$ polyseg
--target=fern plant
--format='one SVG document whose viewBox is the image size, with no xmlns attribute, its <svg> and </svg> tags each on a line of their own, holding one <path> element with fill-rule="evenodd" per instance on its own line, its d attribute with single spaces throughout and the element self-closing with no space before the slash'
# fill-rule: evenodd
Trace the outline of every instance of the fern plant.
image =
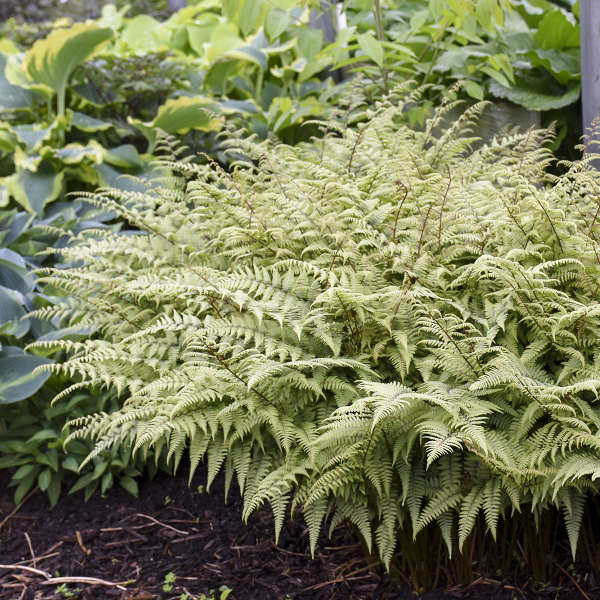
<svg viewBox="0 0 600 600">
<path fill-rule="evenodd" d="M 599 178 L 586 157 L 558 177 L 547 175 L 549 131 L 507 132 L 482 147 L 468 133 L 485 105 L 470 107 L 452 127 L 438 135 L 436 127 L 455 103 L 445 103 L 420 132 L 405 125 L 404 111 L 418 101 L 420 92 L 401 88 L 367 112 L 356 130 L 331 121 L 325 138 L 297 147 L 232 137 L 224 143 L 234 160 L 228 173 L 208 159 L 177 158 L 179 151 L 171 140 L 162 141 L 161 176 L 144 194 L 104 188 L 87 199 L 118 213 L 143 235 L 80 232 L 61 253 L 72 267 L 46 271 L 44 280 L 66 292 L 69 302 L 37 311 L 36 316 L 92 327 L 102 336 L 78 342 L 60 340 L 35 344 L 65 350 L 68 360 L 43 367 L 76 379 L 59 397 L 91 384 L 117 389 L 123 401 L 121 410 L 74 420 L 71 438 L 90 437 L 97 441 L 95 453 L 132 441 L 136 449 L 166 449 L 175 467 L 188 450 L 192 473 L 202 459 L 207 461 L 209 485 L 223 467 L 227 489 L 235 476 L 245 502 L 244 517 L 266 502 L 272 506 L 277 537 L 288 509 L 300 508 L 308 525 L 313 551 L 322 525 L 351 522 L 387 567 L 392 563 L 398 538 L 437 528 L 450 551 L 461 548 L 479 521 L 494 538 L 502 520 L 517 512 L 538 516 L 552 506 L 561 509 L 574 554 L 586 496 L 596 493 L 600 467 L 600 325 Z"/>
</svg>

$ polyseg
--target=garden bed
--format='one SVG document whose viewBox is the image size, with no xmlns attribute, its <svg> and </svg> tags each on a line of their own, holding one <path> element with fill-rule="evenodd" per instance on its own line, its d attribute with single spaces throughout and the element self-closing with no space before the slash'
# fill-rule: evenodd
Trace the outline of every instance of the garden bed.
<svg viewBox="0 0 600 600">
<path fill-rule="evenodd" d="M 225 504 L 222 480 L 218 480 L 210 494 L 198 492 L 203 476 L 197 475 L 189 488 L 184 471 L 177 477 L 162 475 L 141 484 L 139 500 L 120 490 L 113 490 L 108 497 L 95 496 L 85 504 L 79 494 L 66 497 L 52 510 L 48 510 L 47 499 L 40 494 L 33 494 L 15 514 L 6 519 L 15 508 L 6 489 L 0 496 L 0 532 L 1 562 L 15 567 L 0 570 L 0 600 L 52 600 L 61 598 L 141 600 L 170 599 L 211 597 L 210 590 L 225 586 L 231 589 L 230 600 L 271 599 L 399 599 L 416 597 L 408 586 L 400 587 L 365 557 L 358 542 L 348 533 L 336 532 L 331 540 L 322 537 L 315 559 L 309 557 L 307 529 L 299 522 L 291 522 L 284 527 L 278 547 L 273 544 L 273 525 L 270 513 L 264 510 L 255 515 L 245 527 L 241 520 L 241 500 L 234 488 Z M 516 572 L 507 577 L 482 577 L 473 585 L 426 593 L 422 597 L 428 600 L 448 598 L 511 600 L 537 598 L 565 600 L 586 598 L 568 576 L 557 568 L 555 580 L 543 590 Z M 125 591 L 114 585 L 92 585 L 84 583 L 46 583 L 43 575 L 15 566 L 39 569 L 53 577 L 93 577 L 115 584 L 127 583 Z M 590 587 L 588 581 L 588 598 L 599 597 L 600 589 Z"/>
</svg>

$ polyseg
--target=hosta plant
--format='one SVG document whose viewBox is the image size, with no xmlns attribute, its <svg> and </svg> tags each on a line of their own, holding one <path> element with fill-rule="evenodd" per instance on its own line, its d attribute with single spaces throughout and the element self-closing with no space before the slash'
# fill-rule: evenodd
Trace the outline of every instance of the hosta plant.
<svg viewBox="0 0 600 600">
<path fill-rule="evenodd" d="M 548 508 L 560 508 L 575 553 L 586 496 L 596 492 L 600 466 L 600 346 L 598 176 L 586 160 L 569 165 L 560 179 L 545 174 L 552 157 L 543 144 L 550 133 L 505 134 L 482 147 L 468 133 L 483 106 L 472 107 L 450 128 L 435 136 L 436 125 L 455 104 L 445 104 L 421 132 L 404 125 L 404 110 L 419 101 L 418 95 L 397 92 L 372 109 L 356 131 L 331 121 L 325 138 L 299 147 L 232 139 L 227 146 L 238 159 L 228 173 L 210 161 L 175 160 L 169 143 L 163 143 L 162 178 L 144 194 L 102 189 L 89 199 L 116 212 L 145 234 L 132 236 L 105 231 L 77 235 L 61 253 L 72 267 L 47 272 L 44 280 L 69 294 L 70 302 L 38 311 L 37 316 L 63 320 L 63 324 L 93 327 L 102 334 L 94 340 L 41 342 L 36 347 L 63 349 L 70 357 L 62 363 L 40 367 L 77 379 L 59 398 L 90 385 L 117 389 L 123 401 L 119 411 L 74 420 L 72 439 L 91 437 L 98 442 L 92 456 L 132 440 L 136 450 L 165 448 L 175 466 L 188 451 L 192 470 L 205 458 L 209 484 L 223 467 L 227 487 L 235 476 L 244 497 L 246 517 L 265 502 L 273 508 L 277 535 L 289 506 L 304 512 L 313 549 L 322 524 L 352 523 L 385 564 L 390 566 L 399 539 L 407 541 L 438 530 L 450 551 L 463 549 L 475 529 L 488 540 L 518 511 L 538 524 Z"/>
</svg>

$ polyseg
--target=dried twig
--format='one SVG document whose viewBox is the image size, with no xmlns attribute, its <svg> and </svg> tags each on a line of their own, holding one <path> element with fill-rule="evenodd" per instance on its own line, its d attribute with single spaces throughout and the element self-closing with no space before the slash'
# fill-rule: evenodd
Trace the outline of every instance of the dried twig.
<svg viewBox="0 0 600 600">
<path fill-rule="evenodd" d="M 183 531 L 175 528 L 167 524 L 161 522 L 156 519 L 152 516 L 141 513 L 137 513 L 136 516 L 148 519 L 154 523 L 162 527 L 173 531 L 179 534 L 184 535 L 188 535 L 189 532 Z"/>
<path fill-rule="evenodd" d="M 590 598 L 582 588 L 575 578 L 557 562 L 555 560 L 555 565 L 571 580 L 581 594 L 585 600 L 591 600 Z"/>
<path fill-rule="evenodd" d="M 46 572 L 36 568 L 25 566 L 27 565 L 7 564 L 9 565 L 4 564 L 0 564 L 0 569 L 13 570 L 18 569 L 16 570 L 21 570 L 35 574 L 39 575 L 46 578 L 51 578 L 51 575 Z"/>
<path fill-rule="evenodd" d="M 33 567 L 36 567 L 36 564 L 37 560 L 33 548 L 29 534 L 26 532 L 24 532 L 24 536 L 25 536 L 30 553 L 32 558 L 31 561 L 33 565 Z"/>
<path fill-rule="evenodd" d="M 29 492 L 23 499 L 0 523 L 0 529 L 14 516 L 31 496 L 38 490 L 37 486 Z"/>
<path fill-rule="evenodd" d="M 123 591 L 127 591 L 126 587 L 118 583 L 104 580 L 92 577 L 76 576 L 71 577 L 52 577 L 43 582 L 42 585 L 53 585 L 65 583 L 78 583 L 94 585 L 102 585 L 116 588 Z"/>
<path fill-rule="evenodd" d="M 48 573 L 39 569 L 23 565 L 9 564 L 10 565 L 0 564 L 0 569 L 15 570 L 21 570 L 44 577 L 45 581 L 41 582 L 44 585 L 52 585 L 66 583 L 78 583 L 94 585 L 103 585 L 117 588 L 123 591 L 128 589 L 121 584 L 93 577 L 77 576 L 67 577 L 53 577 Z"/>
<path fill-rule="evenodd" d="M 92 552 L 92 550 L 84 545 L 83 542 L 81 534 L 79 530 L 78 529 L 75 533 L 76 539 L 79 546 L 82 551 L 85 554 L 89 556 Z"/>
</svg>

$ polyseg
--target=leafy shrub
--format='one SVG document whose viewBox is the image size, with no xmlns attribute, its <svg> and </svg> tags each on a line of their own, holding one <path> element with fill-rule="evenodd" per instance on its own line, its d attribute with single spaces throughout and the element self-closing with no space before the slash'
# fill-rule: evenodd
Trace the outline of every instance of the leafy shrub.
<svg viewBox="0 0 600 600">
<path fill-rule="evenodd" d="M 70 295 L 69 303 L 37 311 L 37 316 L 64 320 L 63 324 L 94 327 L 104 335 L 99 340 L 38 342 L 36 348 L 61 348 L 72 356 L 63 363 L 38 368 L 82 379 L 71 389 L 99 385 L 117 389 L 124 401 L 121 410 L 73 420 L 71 439 L 92 437 L 98 442 L 94 454 L 135 439 L 135 449 L 166 448 L 175 467 L 188 447 L 193 470 L 206 457 L 209 485 L 223 466 L 228 487 L 235 473 L 244 496 L 246 516 L 266 501 L 273 507 L 277 535 L 290 500 L 305 513 L 313 549 L 324 518 L 334 527 L 344 520 L 353 523 L 389 566 L 399 535 L 417 536 L 437 524 L 449 549 L 464 546 L 481 512 L 491 537 L 512 511 L 534 514 L 537 523 L 547 507 L 561 507 L 574 553 L 586 495 L 595 491 L 599 468 L 598 279 L 598 176 L 585 161 L 574 163 L 560 179 L 544 173 L 552 155 L 540 146 L 549 134 L 542 132 L 503 136 L 473 151 L 468 131 L 483 106 L 471 107 L 454 126 L 435 137 L 436 124 L 455 103 L 438 110 L 422 132 L 403 125 L 404 111 L 418 96 L 385 99 L 356 132 L 332 121 L 327 138 L 297 147 L 231 140 L 230 150 L 245 156 L 229 174 L 215 165 L 162 159 L 163 183 L 141 195 L 115 190 L 99 192 L 89 199 L 119 214 L 146 234 L 127 237 L 106 231 L 76 237 L 61 253 L 74 267 L 52 271 L 43 279 Z"/>
</svg>

